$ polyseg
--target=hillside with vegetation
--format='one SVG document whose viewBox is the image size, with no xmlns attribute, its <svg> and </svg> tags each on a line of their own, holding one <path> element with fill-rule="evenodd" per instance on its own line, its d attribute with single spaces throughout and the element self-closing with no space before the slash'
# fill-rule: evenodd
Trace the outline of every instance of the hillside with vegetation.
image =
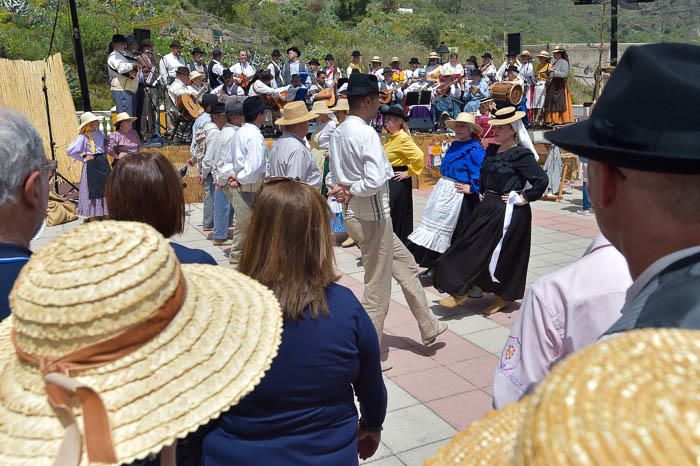
<svg viewBox="0 0 700 466">
<path fill-rule="evenodd" d="M 491 50 L 496 58 L 502 56 L 504 32 L 522 32 L 524 43 L 588 42 L 595 43 L 600 40 L 601 5 L 575 6 L 572 0 L 305 0 L 248 1 L 216 0 L 78 0 L 80 24 L 89 77 L 93 108 L 102 109 L 111 107 L 105 62 L 110 36 L 116 32 L 128 34 L 135 28 L 150 29 L 158 52 L 166 54 L 170 40 L 177 38 L 184 43 L 186 52 L 195 45 L 209 51 L 215 44 L 215 37 L 221 36 L 226 62 L 233 60 L 237 49 L 244 47 L 252 50 L 257 61 L 265 61 L 272 49 L 296 45 L 303 51 L 304 59 L 321 58 L 329 52 L 336 56 L 340 65 L 346 65 L 351 50 L 360 49 L 367 60 L 372 54 L 387 58 L 397 55 L 406 61 L 414 55 L 422 59 L 441 42 L 458 47 L 462 56 L 479 55 L 486 50 Z M 0 56 L 15 59 L 43 60 L 50 50 L 62 53 L 76 102 L 80 105 L 71 38 L 71 24 L 66 0 L 0 0 Z M 632 10 L 620 8 L 620 42 L 678 41 L 700 43 L 700 0 L 657 0 Z"/>
</svg>

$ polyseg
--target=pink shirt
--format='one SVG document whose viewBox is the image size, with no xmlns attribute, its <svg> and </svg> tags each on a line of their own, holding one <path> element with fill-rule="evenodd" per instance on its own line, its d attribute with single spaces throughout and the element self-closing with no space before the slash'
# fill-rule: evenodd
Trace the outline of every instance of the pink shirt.
<svg viewBox="0 0 700 466">
<path fill-rule="evenodd" d="M 625 258 L 599 233 L 581 259 L 557 271 L 544 276 L 537 280 L 527 292 L 520 308 L 520 313 L 505 344 L 494 378 L 494 407 L 498 409 L 519 399 L 533 390 L 557 362 L 569 354 L 595 342 L 620 316 L 626 292 L 632 281 Z"/>
</svg>

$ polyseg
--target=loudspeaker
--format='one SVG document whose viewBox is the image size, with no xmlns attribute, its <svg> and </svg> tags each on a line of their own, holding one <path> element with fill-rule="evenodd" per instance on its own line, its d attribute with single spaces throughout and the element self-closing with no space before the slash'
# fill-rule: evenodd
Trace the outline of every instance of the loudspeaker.
<svg viewBox="0 0 700 466">
<path fill-rule="evenodd" d="M 509 55 L 519 55 L 522 50 L 522 42 L 521 33 L 509 33 L 507 36 L 507 50 Z"/>
<path fill-rule="evenodd" d="M 148 39 L 150 40 L 151 35 L 151 31 L 147 29 L 139 29 L 135 28 L 132 33 L 140 45 L 144 39 Z"/>
<path fill-rule="evenodd" d="M 408 126 L 411 131 L 420 132 L 431 132 L 433 129 L 433 124 L 431 118 L 421 117 L 415 117 L 409 119 L 407 123 Z"/>
</svg>

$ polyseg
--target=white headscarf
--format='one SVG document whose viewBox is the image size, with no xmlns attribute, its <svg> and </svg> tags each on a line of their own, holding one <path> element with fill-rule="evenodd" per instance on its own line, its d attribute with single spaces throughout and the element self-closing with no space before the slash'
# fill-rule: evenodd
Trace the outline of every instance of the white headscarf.
<svg viewBox="0 0 700 466">
<path fill-rule="evenodd" d="M 521 119 L 520 119 L 510 124 L 516 132 L 518 144 L 528 149 L 532 152 L 537 162 L 539 160 L 539 156 L 532 142 L 528 132 L 526 128 Z"/>
</svg>

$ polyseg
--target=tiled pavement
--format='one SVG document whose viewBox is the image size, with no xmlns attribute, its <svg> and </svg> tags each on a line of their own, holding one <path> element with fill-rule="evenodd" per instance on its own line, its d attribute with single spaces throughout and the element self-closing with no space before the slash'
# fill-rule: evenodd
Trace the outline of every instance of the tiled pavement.
<svg viewBox="0 0 700 466">
<path fill-rule="evenodd" d="M 484 415 L 491 409 L 492 377 L 504 342 L 518 312 L 516 304 L 506 311 L 486 318 L 478 311 L 490 303 L 491 296 L 471 301 L 460 308 L 448 311 L 436 303 L 443 296 L 431 287 L 425 289 L 434 314 L 449 325 L 449 329 L 429 348 L 421 344 L 417 326 L 396 283 L 392 280 L 392 298 L 382 343 L 383 357 L 391 362 L 394 368 L 384 374 L 389 397 L 389 407 L 379 450 L 368 462 L 374 466 L 420 465 L 453 435 Z M 580 187 L 570 189 L 561 203 L 539 201 L 533 204 L 533 222 L 531 255 L 527 279 L 528 285 L 541 276 L 576 260 L 583 252 L 598 230 L 593 216 L 583 217 L 575 213 L 580 204 Z M 201 230 L 201 205 L 189 205 L 186 232 L 173 240 L 190 247 L 205 249 L 223 266 L 230 266 L 223 250 L 211 244 Z M 340 283 L 352 289 L 359 298 L 363 294 L 363 271 L 359 259 L 359 249 L 336 249 L 337 268 L 342 275 Z M 66 225 L 48 228 L 32 246 L 35 250 L 81 222 L 73 222 Z M 429 193 L 414 191 L 415 223 L 419 220 Z"/>
</svg>

